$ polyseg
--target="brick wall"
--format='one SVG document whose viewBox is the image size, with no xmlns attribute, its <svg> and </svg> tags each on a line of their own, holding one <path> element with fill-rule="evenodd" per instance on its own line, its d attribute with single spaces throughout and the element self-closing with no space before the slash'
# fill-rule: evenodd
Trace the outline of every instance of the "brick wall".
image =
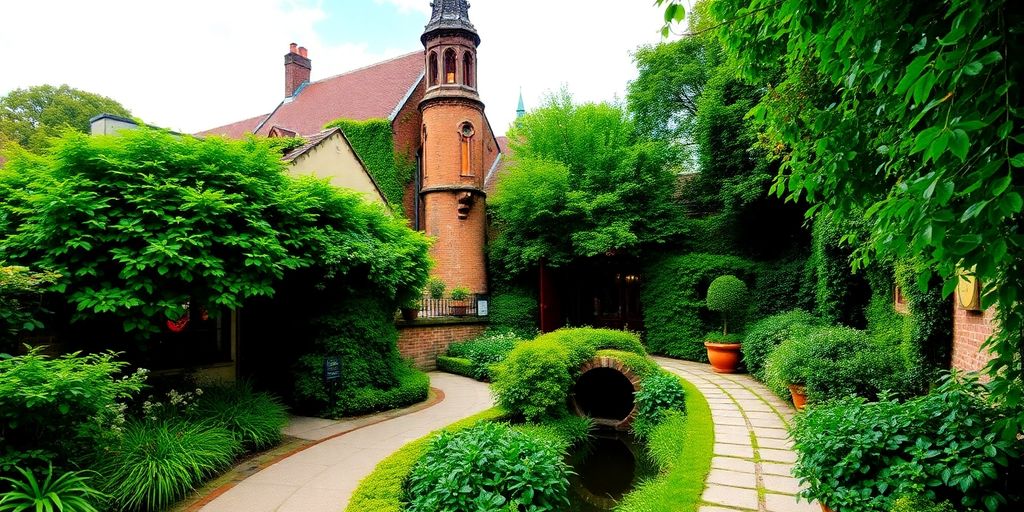
<svg viewBox="0 0 1024 512">
<path fill-rule="evenodd" d="M 452 342 L 469 340 L 481 334 L 487 327 L 486 323 L 430 324 L 422 320 L 415 323 L 399 326 L 398 350 L 402 356 L 413 361 L 416 367 L 423 370 L 436 370 L 436 357 L 444 353 Z"/>
<path fill-rule="evenodd" d="M 981 370 L 991 358 L 990 354 L 981 351 L 981 345 L 994 332 L 994 308 L 984 311 L 972 311 L 964 309 L 957 302 L 954 296 L 952 359 L 951 364 L 953 368 L 968 371 Z"/>
</svg>

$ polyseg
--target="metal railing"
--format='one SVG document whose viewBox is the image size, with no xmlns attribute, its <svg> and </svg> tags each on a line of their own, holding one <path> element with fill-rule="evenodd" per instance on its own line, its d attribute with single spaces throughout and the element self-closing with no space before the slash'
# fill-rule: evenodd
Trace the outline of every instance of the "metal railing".
<svg viewBox="0 0 1024 512">
<path fill-rule="evenodd" d="M 462 301 L 456 301 L 449 298 L 435 299 L 425 296 L 421 299 L 421 306 L 419 312 L 419 317 L 425 317 L 429 318 L 440 317 L 474 317 L 487 316 L 488 296 L 480 294 L 470 294 L 466 300 Z"/>
</svg>

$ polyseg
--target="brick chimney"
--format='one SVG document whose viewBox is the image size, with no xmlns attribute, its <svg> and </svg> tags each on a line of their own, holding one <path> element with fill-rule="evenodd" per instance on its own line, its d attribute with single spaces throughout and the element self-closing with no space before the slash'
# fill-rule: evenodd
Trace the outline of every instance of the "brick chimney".
<svg viewBox="0 0 1024 512">
<path fill-rule="evenodd" d="M 296 43 L 291 43 L 289 51 L 285 56 L 285 96 L 289 97 L 293 96 L 296 90 L 305 82 L 310 81 L 311 61 L 307 56 L 307 49 L 304 47 L 298 47 Z"/>
</svg>

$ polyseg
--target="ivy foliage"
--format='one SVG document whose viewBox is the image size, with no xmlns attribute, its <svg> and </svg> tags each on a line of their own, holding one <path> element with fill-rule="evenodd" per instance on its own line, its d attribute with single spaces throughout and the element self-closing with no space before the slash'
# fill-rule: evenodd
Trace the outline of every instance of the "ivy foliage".
<svg viewBox="0 0 1024 512">
<path fill-rule="evenodd" d="M 158 331 L 165 319 L 181 317 L 184 303 L 202 304 L 212 313 L 222 308 L 239 308 L 248 298 L 273 295 L 275 285 L 289 270 L 306 269 L 325 281 L 370 282 L 378 295 L 398 301 L 414 296 L 425 282 L 429 266 L 427 238 L 406 228 L 403 221 L 355 195 L 311 178 L 287 178 L 278 154 L 269 142 L 253 138 L 243 141 L 181 137 L 145 127 L 111 136 L 88 136 L 68 131 L 54 142 L 52 154 L 40 157 L 21 152 L 0 173 L 0 259 L 56 271 L 63 276 L 51 289 L 62 293 L 74 311 L 72 321 L 102 317 L 120 319 L 126 331 L 144 334 Z"/>
<path fill-rule="evenodd" d="M 367 170 L 380 188 L 387 201 L 395 211 L 403 211 L 403 198 L 406 187 L 414 175 L 416 163 L 405 156 L 396 152 L 391 122 L 386 119 L 370 119 L 359 121 L 347 119 L 338 119 L 325 124 L 325 129 L 340 127 L 356 153 L 366 166 Z"/>
<path fill-rule="evenodd" d="M 724 274 L 732 274 L 747 282 L 753 282 L 757 266 L 753 262 L 737 256 L 693 253 L 663 257 L 653 261 L 644 270 L 646 278 L 641 291 L 641 300 L 644 305 L 644 323 L 647 329 L 646 343 L 651 352 L 697 361 L 706 361 L 707 355 L 703 344 L 705 333 L 719 330 L 720 318 L 706 307 L 706 293 L 712 280 Z M 739 327 L 741 318 L 733 317 L 733 328 Z"/>
<path fill-rule="evenodd" d="M 490 247 L 490 254 L 498 269 L 517 274 L 544 261 L 551 266 L 561 266 L 579 257 L 587 257 L 615 251 L 637 251 L 643 244 L 663 240 L 670 227 L 674 202 L 671 197 L 675 184 L 675 176 L 667 167 L 670 154 L 666 143 L 644 138 L 621 106 L 605 103 L 574 104 L 569 92 L 563 91 L 548 98 L 542 107 L 518 120 L 509 135 L 514 155 L 490 203 L 498 235 Z"/>
<path fill-rule="evenodd" d="M 863 266 L 879 258 L 917 258 L 944 281 L 944 294 L 950 294 L 958 283 L 958 269 L 970 269 L 983 283 L 982 307 L 997 306 L 999 331 L 987 344 L 997 355 L 989 365 L 994 397 L 1016 407 L 1024 403 L 1021 351 L 1024 328 L 1024 305 L 1019 301 L 1024 289 L 1024 238 L 1022 217 L 1024 185 L 1019 78 L 1024 72 L 1020 58 L 1024 14 L 1007 1 L 845 0 L 825 4 L 808 0 L 722 0 L 711 7 L 720 20 L 731 20 L 718 32 L 749 78 L 769 86 L 767 93 L 751 114 L 764 125 L 766 136 L 785 146 L 783 164 L 774 192 L 794 200 L 801 198 L 812 203 L 811 214 L 834 219 L 863 216 L 870 241 L 855 248 L 856 264 Z M 1024 413 L 1017 416 L 1006 432 L 1018 432 Z M 930 277 L 922 272 L 919 283 L 926 286 Z M 781 74 L 783 80 L 773 83 L 769 78 Z"/>
<path fill-rule="evenodd" d="M 22 89 L 15 89 L 0 98 L 0 147 L 5 140 L 16 144 L 35 153 L 41 153 L 48 149 L 51 138 L 58 136 L 65 128 L 88 134 L 90 127 L 89 119 L 99 114 L 106 113 L 126 117 L 131 115 L 129 111 L 115 100 L 96 94 L 62 85 L 58 87 L 50 85 L 41 85 Z"/>
</svg>

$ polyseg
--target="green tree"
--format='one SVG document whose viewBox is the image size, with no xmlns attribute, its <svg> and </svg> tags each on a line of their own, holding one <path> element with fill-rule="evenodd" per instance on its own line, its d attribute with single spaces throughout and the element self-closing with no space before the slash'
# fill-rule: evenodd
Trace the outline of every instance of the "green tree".
<svg viewBox="0 0 1024 512">
<path fill-rule="evenodd" d="M 492 211 L 499 235 L 491 245 L 491 256 L 503 269 L 515 274 L 544 260 L 555 267 L 579 257 L 589 257 L 613 251 L 636 251 L 645 243 L 657 242 L 666 238 L 674 213 L 675 174 L 668 167 L 670 156 L 667 144 L 642 137 L 622 107 L 606 103 L 573 104 L 570 94 L 564 91 L 549 98 L 544 106 L 518 120 L 510 135 L 514 156 L 491 201 Z"/>
<path fill-rule="evenodd" d="M 870 241 L 855 248 L 855 264 L 862 267 L 877 259 L 917 257 L 945 280 L 946 295 L 956 286 L 959 269 L 971 270 L 984 284 L 982 307 L 997 305 L 999 330 L 987 344 L 997 355 L 988 367 L 994 397 L 1015 408 L 1024 404 L 1021 363 L 1024 352 L 1024 232 L 1024 184 L 1019 77 L 1024 75 L 1020 58 L 1024 14 L 1007 1 L 847 0 L 825 3 L 808 0 L 720 0 L 712 7 L 723 24 L 719 33 L 749 79 L 767 85 L 767 93 L 751 115 L 764 124 L 765 135 L 783 146 L 783 165 L 774 192 L 791 200 L 803 199 L 812 203 L 809 214 L 835 219 L 863 217 L 870 233 Z M 1008 430 L 1016 433 L 1024 422 L 1024 412 Z M 920 276 L 921 286 L 928 284 L 928 272 Z M 781 72 L 781 81 L 770 80 Z"/>
<path fill-rule="evenodd" d="M 429 271 L 428 238 L 407 228 L 402 220 L 362 200 L 359 195 L 311 178 L 289 178 L 272 141 L 251 138 L 240 142 L 214 138 L 177 137 L 163 131 L 144 128 L 109 136 L 89 136 L 67 131 L 55 141 L 51 155 L 36 156 L 22 150 L 0 173 L 0 259 L 56 271 L 63 276 L 52 288 L 64 295 L 74 310 L 74 319 L 117 318 L 127 330 L 144 334 L 158 330 L 166 318 L 180 318 L 185 303 L 206 306 L 211 312 L 241 306 L 249 297 L 270 296 L 287 272 L 301 269 L 317 283 L 353 283 L 394 305 L 417 294 Z"/>
<path fill-rule="evenodd" d="M 57 87 L 50 85 L 42 85 L 21 89 L 16 89 L 0 98 L 0 143 L 7 141 L 14 142 L 38 154 L 48 147 L 50 138 L 57 136 L 61 130 L 69 128 L 87 134 L 90 128 L 89 118 L 99 114 L 106 113 L 122 116 L 130 116 L 130 112 L 115 100 L 96 94 L 72 88 L 66 85 Z"/>
</svg>

